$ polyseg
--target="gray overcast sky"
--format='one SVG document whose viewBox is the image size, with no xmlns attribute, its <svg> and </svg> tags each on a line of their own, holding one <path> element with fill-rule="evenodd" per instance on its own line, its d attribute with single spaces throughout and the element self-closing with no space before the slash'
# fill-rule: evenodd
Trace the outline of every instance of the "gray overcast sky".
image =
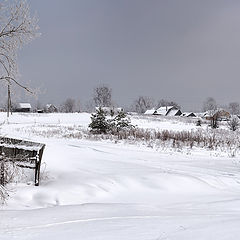
<svg viewBox="0 0 240 240">
<path fill-rule="evenodd" d="M 31 80 L 31 84 L 44 90 L 39 96 L 41 102 L 61 103 L 68 97 L 79 99 L 84 103 L 91 98 L 93 88 L 100 83 L 108 84 L 113 90 L 113 98 L 120 105 L 129 105 L 139 95 L 151 96 L 157 100 L 163 98 L 177 101 L 186 109 L 193 109 L 200 108 L 205 97 L 212 96 L 221 104 L 227 103 L 231 101 L 240 101 L 239 91 L 240 79 L 240 1 L 202 0 L 40 0 L 30 0 L 31 11 L 36 11 L 39 18 L 40 31 L 43 35 L 22 49 L 19 56 L 20 70 L 23 80 Z"/>
</svg>

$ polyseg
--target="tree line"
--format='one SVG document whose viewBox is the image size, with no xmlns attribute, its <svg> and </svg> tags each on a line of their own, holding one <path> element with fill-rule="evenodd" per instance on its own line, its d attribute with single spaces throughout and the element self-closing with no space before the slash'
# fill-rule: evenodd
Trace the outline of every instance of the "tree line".
<svg viewBox="0 0 240 240">
<path fill-rule="evenodd" d="M 58 111 L 67 113 L 78 112 L 94 112 L 96 107 L 118 107 L 115 103 L 112 98 L 113 94 L 112 88 L 104 84 L 102 84 L 95 87 L 92 92 L 92 98 L 88 102 L 84 103 L 77 99 L 72 98 L 74 97 L 69 97 L 58 106 Z M 173 106 L 181 110 L 181 105 L 175 101 L 167 100 L 165 99 L 155 100 L 151 97 L 147 96 L 138 96 L 127 109 L 129 111 L 136 112 L 142 115 L 146 110 L 153 109 L 157 109 L 161 107 L 169 106 Z M 235 101 L 229 103 L 228 105 L 222 106 L 216 102 L 216 100 L 212 97 L 208 97 L 203 102 L 201 111 L 206 112 L 214 112 L 220 108 L 224 109 L 232 115 L 240 115 L 240 104 Z M 42 109 L 45 107 L 38 101 L 36 104 L 35 109 Z M 16 103 L 12 101 L 12 109 L 16 108 Z M 7 109 L 8 102 L 1 108 Z"/>
<path fill-rule="evenodd" d="M 64 112 L 85 111 L 90 112 L 95 111 L 95 107 L 118 107 L 113 101 L 112 96 L 112 88 L 104 84 L 94 87 L 92 95 L 92 99 L 85 104 L 85 106 L 78 101 L 72 98 L 68 98 L 62 103 L 60 107 L 60 111 Z M 138 112 L 136 113 L 142 114 L 149 109 L 157 109 L 161 107 L 169 106 L 173 106 L 181 110 L 181 105 L 175 101 L 170 100 L 162 99 L 156 101 L 152 97 L 146 96 L 138 96 L 132 103 L 128 108 L 129 111 Z M 213 112 L 220 108 L 224 109 L 234 116 L 240 114 L 240 104 L 235 101 L 231 102 L 227 105 L 223 106 L 217 103 L 213 97 L 208 97 L 203 102 L 201 111 L 205 112 L 210 111 L 208 112 L 214 111 Z"/>
</svg>

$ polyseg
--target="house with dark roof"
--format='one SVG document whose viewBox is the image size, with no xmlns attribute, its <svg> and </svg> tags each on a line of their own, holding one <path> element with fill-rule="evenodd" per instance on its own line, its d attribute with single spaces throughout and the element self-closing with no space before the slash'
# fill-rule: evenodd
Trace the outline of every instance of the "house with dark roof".
<svg viewBox="0 0 240 240">
<path fill-rule="evenodd" d="M 217 119 L 221 121 L 228 120 L 230 119 L 231 115 L 229 112 L 223 109 L 216 109 L 218 110 L 211 111 L 211 110 L 204 113 L 203 118 L 205 118 L 207 120 Z"/>
<path fill-rule="evenodd" d="M 146 115 L 154 115 L 154 114 L 156 111 L 154 108 L 153 109 L 145 110 L 147 111 L 143 114 Z"/>
<path fill-rule="evenodd" d="M 156 110 L 154 114 L 154 115 L 169 116 L 178 116 L 182 115 L 182 114 L 181 110 L 174 106 L 163 106 L 165 107 L 161 107 Z"/>
<path fill-rule="evenodd" d="M 30 112 L 31 110 L 31 104 L 29 103 L 18 103 L 16 108 L 15 111 L 18 112 Z"/>
<path fill-rule="evenodd" d="M 183 112 L 181 116 L 186 117 L 197 117 L 197 115 L 195 113 L 191 112 L 184 112 L 184 114 Z"/>
<path fill-rule="evenodd" d="M 52 104 L 47 104 L 44 110 L 46 113 L 54 113 L 58 112 L 58 108 L 54 105 Z"/>
</svg>

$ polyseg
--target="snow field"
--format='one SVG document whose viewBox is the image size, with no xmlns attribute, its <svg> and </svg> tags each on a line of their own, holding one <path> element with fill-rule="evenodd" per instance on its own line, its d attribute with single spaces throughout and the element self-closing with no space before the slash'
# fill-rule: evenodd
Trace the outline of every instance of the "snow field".
<svg viewBox="0 0 240 240">
<path fill-rule="evenodd" d="M 211 155 L 205 150 L 197 151 L 191 154 L 185 154 L 177 152 L 163 152 L 142 146 L 123 144 L 115 144 L 109 141 L 92 141 L 81 139 L 64 139 L 52 137 L 47 138 L 18 130 L 35 126 L 41 129 L 48 124 L 66 126 L 79 126 L 86 128 L 90 120 L 90 114 L 15 114 L 11 116 L 8 123 L 1 126 L 1 134 L 46 143 L 46 147 L 43 158 L 41 186 L 35 187 L 31 182 L 8 186 L 12 189 L 7 205 L 2 207 L 0 226 L 0 239 L 74 239 L 97 239 L 146 240 L 175 239 L 179 240 L 206 239 L 235 240 L 240 231 L 240 169 L 239 158 L 230 158 L 225 156 Z M 0 122 L 5 121 L 4 116 L 0 114 Z M 145 125 L 144 120 L 139 120 L 140 124 Z M 161 127 L 161 121 L 156 123 Z"/>
</svg>

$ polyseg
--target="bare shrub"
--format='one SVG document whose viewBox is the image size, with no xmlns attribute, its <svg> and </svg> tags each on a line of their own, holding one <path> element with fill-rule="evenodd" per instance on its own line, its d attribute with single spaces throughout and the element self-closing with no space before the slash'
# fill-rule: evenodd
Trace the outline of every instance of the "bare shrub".
<svg viewBox="0 0 240 240">
<path fill-rule="evenodd" d="M 63 138 L 96 140 L 109 140 L 114 142 L 123 141 L 132 144 L 141 144 L 163 149 L 172 147 L 173 146 L 180 149 L 186 147 L 190 149 L 194 147 L 198 148 L 202 148 L 210 150 L 216 150 L 220 152 L 232 152 L 232 149 L 236 149 L 234 156 L 236 155 L 240 149 L 240 135 L 235 132 L 224 129 L 208 129 L 207 131 L 201 128 L 194 131 L 179 131 L 163 130 L 159 131 L 151 129 L 133 128 L 127 128 L 120 131 L 111 131 L 106 134 L 93 134 L 87 129 L 80 126 L 72 125 L 74 126 L 52 125 L 45 125 L 37 124 L 29 128 L 19 128 L 20 132 L 25 134 L 29 132 L 38 136 Z"/>
<path fill-rule="evenodd" d="M 202 123 L 200 119 L 198 119 L 196 123 L 196 126 L 201 126 Z"/>
<path fill-rule="evenodd" d="M 3 154 L 0 158 L 0 203 L 3 204 L 4 204 L 9 196 L 8 189 L 7 191 L 6 185 L 11 182 L 18 177 L 19 173 L 18 169 L 15 163 L 14 159 L 5 158 Z"/>
<path fill-rule="evenodd" d="M 230 130 L 235 131 L 239 128 L 239 119 L 236 117 L 231 118 L 228 122 L 228 126 Z"/>
<path fill-rule="evenodd" d="M 7 190 L 5 186 L 0 185 L 0 204 L 5 204 L 9 196 L 8 190 Z"/>
</svg>

